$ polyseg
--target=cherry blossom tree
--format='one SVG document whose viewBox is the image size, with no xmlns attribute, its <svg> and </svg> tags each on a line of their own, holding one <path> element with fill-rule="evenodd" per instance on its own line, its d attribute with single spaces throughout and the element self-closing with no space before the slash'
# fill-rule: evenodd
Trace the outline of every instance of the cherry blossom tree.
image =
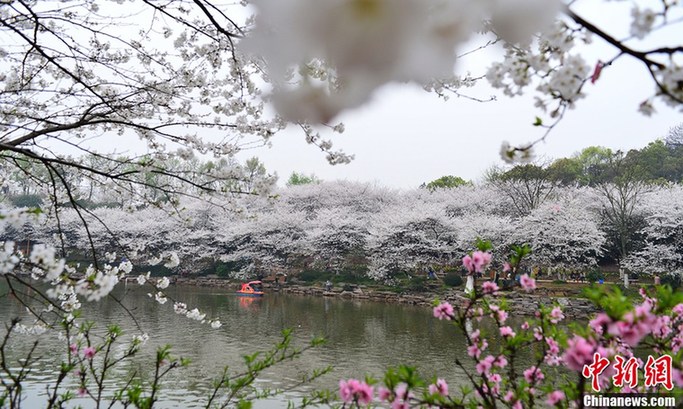
<svg viewBox="0 0 683 409">
<path fill-rule="evenodd" d="M 528 257 L 531 262 L 561 273 L 562 269 L 573 269 L 584 270 L 597 265 L 598 259 L 603 253 L 607 235 L 600 229 L 600 221 L 598 212 L 594 205 L 592 210 L 590 204 L 595 202 L 596 194 L 589 189 L 583 189 L 576 191 L 569 191 L 553 202 L 545 204 L 533 211 L 528 215 L 515 221 L 510 240 L 518 243 L 529 242 L 534 252 Z"/>
<path fill-rule="evenodd" d="M 646 224 L 641 231 L 644 237 L 645 247 L 629 255 L 625 261 L 625 266 L 633 272 L 655 275 L 669 274 L 683 275 L 683 210 L 680 206 L 683 190 L 679 184 L 671 187 L 660 188 L 644 194 L 642 204 Z"/>
</svg>

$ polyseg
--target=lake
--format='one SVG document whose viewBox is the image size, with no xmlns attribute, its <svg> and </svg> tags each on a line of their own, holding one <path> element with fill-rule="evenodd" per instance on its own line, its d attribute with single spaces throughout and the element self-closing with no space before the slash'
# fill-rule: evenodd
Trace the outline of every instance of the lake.
<svg viewBox="0 0 683 409">
<path fill-rule="evenodd" d="M 288 399 L 295 399 L 312 388 L 328 388 L 336 392 L 339 379 L 352 377 L 361 378 L 368 374 L 381 378 L 386 368 L 404 363 L 417 366 L 425 376 L 439 375 L 453 385 L 465 382 L 464 375 L 455 368 L 454 361 L 456 357 L 468 362 L 464 338 L 450 323 L 434 319 L 429 308 L 365 301 L 310 297 L 272 293 L 260 298 L 237 297 L 231 290 L 185 286 L 168 288 L 169 295 L 207 313 L 207 317 L 220 317 L 223 327 L 216 329 L 175 314 L 170 301 L 162 306 L 153 302 L 142 288 L 129 284 L 116 290 L 116 294 L 123 297 L 123 303 L 134 314 L 140 325 L 150 336 L 150 341 L 144 346 L 142 359 L 149 362 L 157 346 L 171 344 L 173 354 L 191 358 L 192 365 L 174 372 L 164 383 L 158 407 L 202 407 L 208 394 L 210 382 L 227 364 L 236 371 L 243 367 L 243 355 L 260 350 L 266 350 L 280 340 L 282 329 L 293 328 L 295 341 L 302 346 L 315 336 L 325 336 L 328 344 L 307 352 L 300 359 L 283 363 L 266 371 L 256 382 L 260 388 L 277 388 L 299 379 L 304 373 L 333 364 L 334 370 L 309 387 L 288 393 L 281 397 L 256 403 L 257 408 L 281 408 Z M 40 360 L 34 367 L 31 381 L 27 386 L 26 407 L 45 407 L 45 385 L 54 380 L 57 367 L 54 356 L 62 356 L 64 345 L 53 332 L 41 335 Z M 84 316 L 94 319 L 101 328 L 106 324 L 118 324 L 130 335 L 138 333 L 132 319 L 112 299 L 97 303 L 83 303 Z M 0 299 L 0 310 L 6 319 L 26 313 L 17 301 L 6 295 Z M 10 354 L 16 358 L 28 350 L 25 336 L 18 336 L 11 345 Z M 133 364 L 118 369 L 118 377 L 135 370 Z M 76 399 L 73 404 L 87 407 L 87 401 Z"/>
</svg>

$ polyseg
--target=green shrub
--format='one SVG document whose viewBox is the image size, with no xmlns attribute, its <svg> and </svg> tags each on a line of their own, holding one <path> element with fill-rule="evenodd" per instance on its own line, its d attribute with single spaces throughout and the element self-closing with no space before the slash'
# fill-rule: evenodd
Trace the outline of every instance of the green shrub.
<svg viewBox="0 0 683 409">
<path fill-rule="evenodd" d="M 446 285 L 452 287 L 457 287 L 463 284 L 463 280 L 461 275 L 458 273 L 449 273 L 445 275 L 443 280 Z"/>
<path fill-rule="evenodd" d="M 310 282 L 317 281 L 325 280 L 329 278 L 330 274 L 326 272 L 314 270 L 304 270 L 298 273 L 297 278 L 302 281 L 310 283 Z"/>
<path fill-rule="evenodd" d="M 215 269 L 215 273 L 218 277 L 223 278 L 228 278 L 231 271 L 229 267 L 226 263 L 220 263 L 216 265 Z"/>
<path fill-rule="evenodd" d="M 419 276 L 417 277 L 413 277 L 409 280 L 407 284 L 406 289 L 411 292 L 423 292 L 427 291 L 427 278 L 423 276 Z"/>
<path fill-rule="evenodd" d="M 604 280 L 604 275 L 601 271 L 597 270 L 591 270 L 586 276 L 586 278 L 591 284 L 600 280 Z"/>
</svg>

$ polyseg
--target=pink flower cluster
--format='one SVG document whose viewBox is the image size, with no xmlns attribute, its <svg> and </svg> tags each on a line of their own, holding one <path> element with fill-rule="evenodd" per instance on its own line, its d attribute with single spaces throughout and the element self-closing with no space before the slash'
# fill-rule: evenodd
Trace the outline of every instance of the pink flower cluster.
<svg viewBox="0 0 683 409">
<path fill-rule="evenodd" d="M 444 379 L 438 378 L 436 382 L 433 384 L 429 385 L 428 389 L 430 394 L 434 394 L 442 396 L 447 396 L 448 394 L 448 385 Z"/>
<path fill-rule="evenodd" d="M 83 356 L 87 359 L 93 359 L 97 351 L 95 347 L 94 346 L 90 346 L 83 349 Z M 78 345 L 74 343 L 75 344 L 70 344 L 69 349 L 72 354 L 76 355 L 79 353 L 79 349 Z"/>
<path fill-rule="evenodd" d="M 568 340 L 568 346 L 563 357 L 566 366 L 575 371 L 581 371 L 584 366 L 592 362 L 593 354 L 597 350 L 597 345 L 593 339 L 588 340 L 576 334 L 573 338 Z"/>
<path fill-rule="evenodd" d="M 347 380 L 340 380 L 339 385 L 339 393 L 342 400 L 347 403 L 355 401 L 359 404 L 367 405 L 373 400 L 373 387 L 364 382 L 354 379 L 349 379 Z"/>
<path fill-rule="evenodd" d="M 471 345 L 467 348 L 467 352 L 469 356 L 473 357 L 478 359 L 483 351 L 488 347 L 488 343 L 486 339 L 480 339 L 480 329 L 476 329 L 470 336 Z"/>
<path fill-rule="evenodd" d="M 498 291 L 499 289 L 498 285 L 495 282 L 491 281 L 487 281 L 482 284 L 482 289 L 484 294 L 492 294 Z"/>
<path fill-rule="evenodd" d="M 464 256 L 462 260 L 463 265 L 469 273 L 478 272 L 483 272 L 487 265 L 490 264 L 492 257 L 491 253 L 479 251 L 474 251 L 471 256 L 469 255 Z"/>
<path fill-rule="evenodd" d="M 409 409 L 410 407 L 409 401 L 414 398 L 414 394 L 408 390 L 408 386 L 404 383 L 397 385 L 393 391 L 381 386 L 378 393 L 380 401 L 387 402 L 391 402 L 391 409 Z M 434 386 L 436 393 L 442 394 L 438 391 L 442 391 L 444 392 L 443 396 L 447 395 L 448 391 L 448 386 L 443 379 L 438 379 L 436 384 L 430 385 L 429 389 L 431 394 Z M 441 385 L 439 381 L 442 381 Z"/>
<path fill-rule="evenodd" d="M 525 274 L 520 277 L 520 283 L 523 289 L 528 292 L 532 290 L 536 289 L 536 284 L 535 279 L 534 279 L 530 277 L 526 274 Z"/>
<path fill-rule="evenodd" d="M 447 302 L 443 302 L 433 309 L 433 313 L 434 317 L 441 320 L 445 319 L 448 320 L 452 320 L 454 316 L 454 310 L 451 304 Z"/>
<path fill-rule="evenodd" d="M 597 334 L 602 335 L 608 334 L 618 338 L 629 346 L 634 347 L 639 344 L 644 337 L 650 334 L 656 339 L 664 339 L 669 336 L 675 331 L 678 335 L 673 338 L 671 343 L 673 352 L 676 353 L 683 345 L 683 303 L 674 307 L 673 311 L 676 316 L 673 321 L 671 317 L 663 315 L 658 316 L 652 312 L 652 301 L 647 299 L 641 304 L 636 306 L 634 310 L 627 313 L 623 316 L 621 320 L 614 320 L 604 313 L 599 313 L 594 319 L 590 321 L 589 325 Z"/>
</svg>

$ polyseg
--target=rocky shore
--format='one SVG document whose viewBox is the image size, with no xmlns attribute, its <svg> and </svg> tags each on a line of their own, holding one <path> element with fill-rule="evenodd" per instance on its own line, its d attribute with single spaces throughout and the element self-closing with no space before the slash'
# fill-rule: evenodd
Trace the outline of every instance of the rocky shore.
<svg viewBox="0 0 683 409">
<path fill-rule="evenodd" d="M 389 303 L 406 304 L 428 307 L 432 306 L 433 300 L 437 298 L 455 305 L 464 305 L 467 300 L 462 290 L 454 289 L 420 293 L 399 293 L 387 291 L 382 291 L 367 287 L 354 285 L 336 286 L 329 292 L 320 287 L 298 285 L 289 283 L 279 286 L 274 284 L 264 283 L 264 289 L 268 292 L 278 292 L 299 295 L 355 299 Z M 499 294 L 507 300 L 510 313 L 517 315 L 529 316 L 534 315 L 540 305 L 550 306 L 556 303 L 560 304 L 566 317 L 573 319 L 588 319 L 599 310 L 590 301 L 578 297 L 576 291 L 551 290 L 541 287 L 529 294 L 519 290 L 504 291 Z M 238 284 L 232 281 L 216 278 L 207 277 L 195 278 L 179 278 L 173 281 L 177 285 L 203 286 L 225 288 L 238 288 Z"/>
</svg>

